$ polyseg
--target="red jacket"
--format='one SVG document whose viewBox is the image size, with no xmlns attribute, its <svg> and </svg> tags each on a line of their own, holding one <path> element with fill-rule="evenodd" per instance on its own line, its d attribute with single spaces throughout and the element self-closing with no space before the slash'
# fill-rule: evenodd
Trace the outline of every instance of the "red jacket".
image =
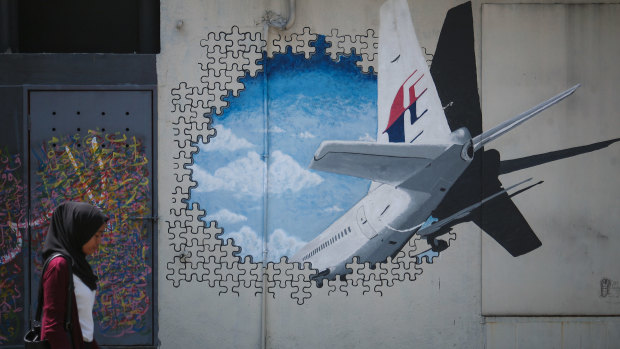
<svg viewBox="0 0 620 349">
<path fill-rule="evenodd" d="M 48 340 L 52 349 L 71 349 L 71 343 L 67 334 L 64 328 L 65 324 L 67 297 L 69 282 L 69 276 L 68 261 L 62 257 L 56 257 L 50 261 L 45 272 L 42 279 L 43 285 L 43 304 L 41 324 L 41 338 Z M 85 348 L 78 316 L 76 300 L 74 294 L 72 294 L 72 334 L 74 345 L 74 349 L 80 349 Z M 92 348 L 99 349 L 97 343 L 93 340 Z"/>
</svg>

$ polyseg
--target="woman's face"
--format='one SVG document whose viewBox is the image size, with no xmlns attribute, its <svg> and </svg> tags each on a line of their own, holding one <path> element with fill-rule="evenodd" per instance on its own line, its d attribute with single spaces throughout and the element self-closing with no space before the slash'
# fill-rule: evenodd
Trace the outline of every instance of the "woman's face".
<svg viewBox="0 0 620 349">
<path fill-rule="evenodd" d="M 105 222 L 91 238 L 91 239 L 82 246 L 82 250 L 85 255 L 90 255 L 96 252 L 97 251 L 102 238 L 102 236 L 106 226 Z"/>
</svg>

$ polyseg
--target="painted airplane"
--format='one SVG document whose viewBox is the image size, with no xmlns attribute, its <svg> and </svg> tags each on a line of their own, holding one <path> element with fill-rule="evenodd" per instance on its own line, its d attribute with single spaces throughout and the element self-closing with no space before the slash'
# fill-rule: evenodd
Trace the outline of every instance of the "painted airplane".
<svg viewBox="0 0 620 349">
<path fill-rule="evenodd" d="M 406 0 L 388 0 L 382 6 L 380 12 L 378 96 L 378 127 L 377 142 L 343 141 L 324 141 L 315 153 L 310 165 L 311 169 L 365 178 L 372 181 L 368 194 L 318 236 L 299 250 L 291 259 L 300 263 L 310 262 L 319 272 L 316 279 L 331 278 L 348 273 L 346 266 L 356 255 L 360 262 L 378 263 L 397 253 L 415 233 L 426 239 L 435 252 L 447 248 L 447 242 L 437 239 L 450 226 L 464 220 L 481 206 L 529 180 L 505 188 L 439 219 L 432 216 L 433 211 L 440 205 L 450 190 L 468 168 L 477 153 L 483 146 L 570 95 L 577 89 L 578 85 L 473 138 L 466 127 L 451 132 L 433 80 L 417 39 Z M 532 250 L 513 248 L 494 236 L 514 257 Z M 540 241 L 534 236 L 534 248 L 540 246 Z"/>
</svg>

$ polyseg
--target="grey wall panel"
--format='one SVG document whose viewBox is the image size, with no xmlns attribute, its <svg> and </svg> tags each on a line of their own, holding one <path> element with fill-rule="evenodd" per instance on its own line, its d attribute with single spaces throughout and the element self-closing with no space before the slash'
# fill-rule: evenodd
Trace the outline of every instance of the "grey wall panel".
<svg viewBox="0 0 620 349">
<path fill-rule="evenodd" d="M 493 349 L 542 348 L 540 349 L 554 348 L 571 349 L 586 348 L 590 349 L 599 348 L 616 348 L 618 343 L 618 335 L 620 331 L 620 320 L 616 317 L 538 317 L 534 318 L 526 317 L 488 317 L 486 321 L 486 348 Z"/>
<path fill-rule="evenodd" d="M 482 12 L 482 89 L 483 126 L 485 130 L 577 83 L 582 83 L 576 94 L 489 145 L 500 152 L 504 174 L 500 178 L 504 186 L 532 176 L 538 184 L 512 198 L 542 242 L 541 248 L 518 258 L 513 258 L 497 247 L 491 239 L 483 235 L 482 292 L 482 309 L 484 314 L 549 315 L 616 315 L 620 313 L 620 286 L 618 218 L 619 181 L 620 125 L 617 109 L 620 73 L 616 58 L 620 55 L 620 26 L 616 25 L 620 14 L 620 4 L 563 5 L 559 4 L 484 4 Z"/>
<path fill-rule="evenodd" d="M 0 56 L 0 85 L 39 84 L 68 84 L 89 85 L 156 84 L 155 67 L 155 55 L 150 54 L 140 55 L 105 54 L 7 54 Z"/>
</svg>

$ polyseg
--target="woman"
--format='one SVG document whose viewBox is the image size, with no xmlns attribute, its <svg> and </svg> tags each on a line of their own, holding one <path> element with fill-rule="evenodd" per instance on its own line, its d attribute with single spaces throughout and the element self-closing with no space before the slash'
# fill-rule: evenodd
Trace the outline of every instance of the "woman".
<svg viewBox="0 0 620 349">
<path fill-rule="evenodd" d="M 65 320 L 69 282 L 69 263 L 71 263 L 75 288 L 72 301 L 71 336 L 74 349 L 91 348 L 99 348 L 93 337 L 94 326 L 92 313 L 97 285 L 97 279 L 85 257 L 96 252 L 100 243 L 108 218 L 100 209 L 89 204 L 77 202 L 65 202 L 56 208 L 52 216 L 48 234 L 43 247 L 43 259 L 47 260 L 53 253 L 61 253 L 64 257 L 56 257 L 50 261 L 42 277 L 43 289 L 43 311 L 41 323 L 41 339 L 49 342 L 51 349 L 61 349 L 72 348 L 71 341 L 65 330 Z"/>
</svg>

